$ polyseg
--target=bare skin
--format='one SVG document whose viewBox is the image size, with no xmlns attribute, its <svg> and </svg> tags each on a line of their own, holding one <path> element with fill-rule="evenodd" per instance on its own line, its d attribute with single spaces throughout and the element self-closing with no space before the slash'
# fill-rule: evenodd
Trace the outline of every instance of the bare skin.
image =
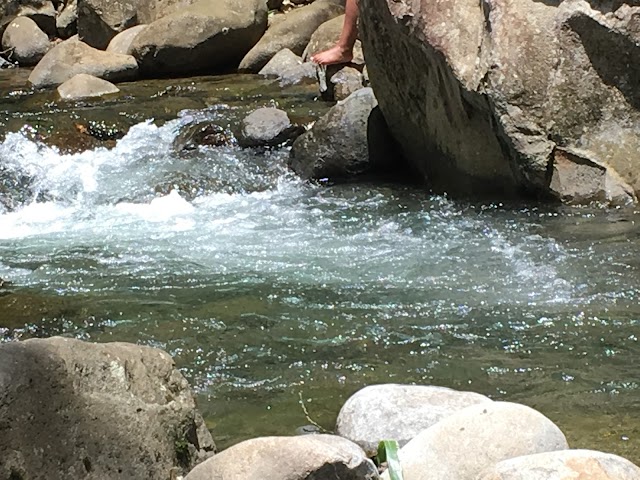
<svg viewBox="0 0 640 480">
<path fill-rule="evenodd" d="M 327 50 L 317 53 L 310 58 L 315 63 L 321 65 L 327 65 L 345 63 L 350 63 L 353 59 L 353 49 L 357 38 L 358 0 L 346 0 L 345 14 L 345 18 L 342 31 L 338 41 L 334 46 Z"/>
</svg>

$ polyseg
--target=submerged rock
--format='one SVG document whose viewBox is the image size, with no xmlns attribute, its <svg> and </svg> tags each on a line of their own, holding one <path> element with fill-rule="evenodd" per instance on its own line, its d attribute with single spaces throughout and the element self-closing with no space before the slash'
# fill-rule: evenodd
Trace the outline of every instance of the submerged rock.
<svg viewBox="0 0 640 480">
<path fill-rule="evenodd" d="M 488 469 L 483 476 L 479 477 L 480 480 L 574 480 L 578 479 L 609 480 L 640 480 L 640 468 L 624 458 L 618 456 L 590 450 L 565 450 L 518 457 L 502 461 Z"/>
<path fill-rule="evenodd" d="M 180 132 L 176 137 L 173 143 L 174 150 L 179 151 L 185 151 L 197 149 L 200 146 L 220 146 L 233 144 L 234 140 L 233 135 L 228 132 L 222 127 L 209 121 L 203 121 L 190 124 L 182 128 Z"/>
<path fill-rule="evenodd" d="M 63 297 L 39 295 L 22 292 L 2 292 L 6 294 L 0 295 L 0 328 L 16 329 L 23 328 L 27 325 L 31 325 L 38 324 L 44 318 L 52 319 L 57 318 L 61 320 L 74 318 L 79 315 L 80 307 L 72 303 Z"/>
<path fill-rule="evenodd" d="M 344 7 L 330 0 L 317 0 L 313 4 L 296 9 L 284 15 L 284 19 L 274 23 L 256 45 L 246 54 L 239 66 L 239 71 L 247 73 L 257 73 L 267 64 L 272 57 L 285 48 L 290 50 L 297 55 L 301 55 L 308 43 L 314 31 L 327 20 L 344 13 Z"/>
<path fill-rule="evenodd" d="M 375 456 L 380 440 L 393 439 L 403 446 L 425 429 L 434 425 L 443 419 L 465 408 L 475 404 L 491 402 L 489 398 L 473 392 L 462 392 L 443 387 L 414 385 L 385 384 L 366 387 L 360 390 L 350 397 L 341 409 L 336 423 L 336 434 L 345 437 L 361 446 L 370 457 Z"/>
<path fill-rule="evenodd" d="M 579 149 L 590 160 L 637 192 L 640 188 L 640 131 L 640 91 L 635 87 L 640 81 L 640 46 L 637 35 L 638 6 L 582 2 L 541 2 L 530 0 L 443 3 L 430 0 L 410 0 L 399 3 L 392 0 L 362 0 L 361 33 L 367 56 L 368 70 L 382 110 L 406 155 L 438 191 L 516 195 L 526 192 L 556 196 L 550 187 L 550 175 L 556 149 Z M 581 197 L 581 202 L 601 199 L 601 188 Z M 609 6 L 618 10 L 609 13 Z"/>
<path fill-rule="evenodd" d="M 80 40 L 97 49 L 105 49 L 113 38 L 119 33 L 137 24 L 137 0 L 77 0 L 77 27 Z"/>
<path fill-rule="evenodd" d="M 132 47 L 133 54 L 139 63 L 142 72 L 147 76 L 156 76 L 218 71 L 230 67 L 235 67 L 242 58 L 258 41 L 267 28 L 267 11 L 266 2 L 259 0 L 220 0 L 213 2 L 206 0 L 201 0 L 197 3 L 161 18 L 150 24 L 135 38 Z"/>
<path fill-rule="evenodd" d="M 373 480 L 378 478 L 377 468 L 358 446 L 343 438 L 330 435 L 306 435 L 290 437 L 266 437 L 249 440 L 235 445 L 199 465 L 186 476 L 184 480 L 236 479 L 249 480 L 279 479 L 294 480 L 324 479 L 349 480 Z"/>
<path fill-rule="evenodd" d="M 2 37 L 2 47 L 5 52 L 9 52 L 10 58 L 23 66 L 29 66 L 36 65 L 44 56 L 51 47 L 47 34 L 42 31 L 34 21 L 27 17 L 16 17 L 7 27 Z"/>
<path fill-rule="evenodd" d="M 565 437 L 558 427 L 540 413 L 523 405 L 504 402 L 488 402 L 468 407 L 445 418 L 431 427 L 423 431 L 398 451 L 405 479 L 418 480 L 436 479 L 447 480 L 474 479 L 487 468 L 503 460 L 519 456 L 568 449 Z M 388 473 L 381 477 L 388 480 Z"/>
<path fill-rule="evenodd" d="M 377 104 L 374 94 L 370 87 L 358 91 L 333 107 L 313 125 L 311 129 L 302 135 L 294 142 L 289 159 L 289 166 L 304 179 L 345 179 L 371 170 L 368 131 L 368 122 L 372 111 Z"/>
<path fill-rule="evenodd" d="M 56 86 L 61 84 L 78 74 L 83 73 L 95 76 L 110 81 L 119 81 L 132 80 L 137 77 L 138 69 L 137 64 L 133 56 L 110 53 L 95 49 L 82 42 L 77 37 L 73 37 L 52 48 L 34 69 L 29 77 L 29 81 L 34 87 L 39 88 Z"/>
<path fill-rule="evenodd" d="M 73 100 L 92 97 L 97 97 L 117 93 L 120 91 L 115 85 L 105 80 L 86 74 L 78 74 L 58 87 L 57 91 L 62 99 L 69 100 Z"/>
<path fill-rule="evenodd" d="M 176 474 L 184 473 L 215 449 L 213 441 L 196 406 L 187 381 L 178 371 L 169 355 L 157 349 L 122 343 L 94 344 L 59 337 L 49 339 L 7 343 L 0 346 L 0 440 L 0 478 L 137 478 L 165 480 Z"/>
<path fill-rule="evenodd" d="M 243 147 L 274 147 L 292 141 L 304 132 L 304 127 L 298 125 L 292 124 L 286 112 L 275 108 L 261 108 L 254 111 L 242 120 L 240 127 L 240 131 L 237 136 L 238 144 Z"/>
</svg>

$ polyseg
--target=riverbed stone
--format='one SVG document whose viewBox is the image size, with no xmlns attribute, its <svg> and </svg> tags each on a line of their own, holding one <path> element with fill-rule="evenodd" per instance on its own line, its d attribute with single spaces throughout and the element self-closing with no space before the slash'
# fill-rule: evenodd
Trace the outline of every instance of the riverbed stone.
<svg viewBox="0 0 640 480">
<path fill-rule="evenodd" d="M 250 50 L 242 60 L 239 67 L 239 72 L 250 73 L 257 73 L 264 67 L 275 54 L 286 48 L 298 55 L 302 54 L 314 31 L 322 24 L 328 20 L 344 13 L 344 6 L 331 0 L 317 0 L 313 4 L 295 9 L 284 15 L 284 19 L 272 24 L 260 41 Z"/>
<path fill-rule="evenodd" d="M 16 17 L 7 27 L 2 37 L 2 47 L 4 51 L 10 51 L 10 57 L 22 66 L 29 66 L 36 65 L 44 56 L 51 47 L 47 34 L 42 31 L 34 21 L 27 17 Z"/>
<path fill-rule="evenodd" d="M 231 145 L 235 142 L 233 135 L 220 125 L 204 120 L 206 121 L 196 121 L 181 127 L 180 131 L 173 142 L 173 149 L 179 152 L 194 150 L 201 146 L 207 146 L 214 147 Z"/>
<path fill-rule="evenodd" d="M 56 20 L 56 28 L 58 36 L 63 39 L 67 39 L 77 34 L 78 30 L 77 22 L 78 18 L 77 0 L 70 0 L 64 7 L 57 17 Z"/>
<path fill-rule="evenodd" d="M 332 85 L 326 93 L 335 101 L 343 100 L 356 91 L 364 87 L 363 82 L 363 77 L 360 71 L 355 68 L 347 66 L 344 66 L 334 74 L 330 78 L 328 85 Z"/>
<path fill-rule="evenodd" d="M 264 0 L 219 0 L 214 2 L 202 0 L 197 3 L 166 16 L 148 25 L 135 39 L 132 46 L 133 53 L 140 65 L 141 71 L 147 76 L 186 74 L 197 72 L 212 72 L 236 66 L 245 54 L 255 45 L 266 30 L 267 22 L 267 8 Z"/>
<path fill-rule="evenodd" d="M 11 17 L 16 16 L 27 17 L 36 22 L 40 29 L 50 36 L 54 36 L 56 32 L 56 19 L 57 13 L 53 4 L 50 0 L 8 0 L 4 1 L 0 1 L 0 17 L 6 16 Z"/>
<path fill-rule="evenodd" d="M 384 384 L 368 386 L 358 391 L 347 400 L 341 409 L 336 422 L 336 434 L 347 438 L 362 447 L 370 457 L 375 456 L 380 440 L 393 439 L 402 447 L 424 430 L 434 425 L 443 419 L 472 405 L 491 402 L 489 398 L 480 394 L 455 390 L 437 386 L 417 385 Z"/>
<path fill-rule="evenodd" d="M 474 480 L 487 468 L 503 460 L 521 456 L 568 449 L 565 437 L 558 427 L 545 416 L 531 408 L 523 405 L 506 402 L 488 402 L 468 407 L 445 418 L 428 429 L 424 430 L 398 451 L 405 478 L 412 480 L 424 480 L 436 478 L 440 480 Z M 386 472 L 381 478 L 388 480 Z"/>
<path fill-rule="evenodd" d="M 303 61 L 309 61 L 312 55 L 332 47 L 336 44 L 341 34 L 345 18 L 345 15 L 343 14 L 324 23 L 318 27 L 311 37 L 309 42 L 302 55 Z M 362 49 L 362 45 L 360 40 L 356 40 L 353 51 L 354 56 L 352 63 L 360 65 L 364 63 L 364 57 Z"/>
<path fill-rule="evenodd" d="M 86 74 L 79 74 L 60 85 L 57 90 L 61 98 L 65 100 L 74 100 L 92 97 L 98 97 L 110 94 L 118 93 L 120 90 L 113 84 L 105 80 Z"/>
<path fill-rule="evenodd" d="M 132 80 L 138 76 L 138 66 L 133 56 L 123 55 L 105 52 L 94 48 L 80 41 L 76 35 L 52 48 L 34 69 L 29 77 L 29 82 L 37 88 L 51 87 L 59 85 L 80 73 L 88 74 L 114 82 Z"/>
<path fill-rule="evenodd" d="M 573 480 L 577 479 L 610 480 L 640 480 L 640 468 L 624 458 L 614 455 L 596 451 L 586 450 L 565 450 L 560 451 L 523 456 L 502 461 L 491 467 L 481 476 L 479 480 Z"/>
<path fill-rule="evenodd" d="M 299 137 L 293 144 L 289 159 L 289 166 L 304 179 L 330 179 L 334 180 L 348 178 L 368 171 L 371 166 L 367 131 L 369 117 L 377 102 L 371 88 L 360 89 L 343 101 L 333 107 L 313 125 L 311 129 Z"/>
<path fill-rule="evenodd" d="M 637 20 L 640 10 L 638 3 L 614 2 L 608 4 L 578 0 L 567 2 L 540 2 L 533 0 L 495 0 L 480 3 L 470 0 L 444 3 L 431 0 L 361 0 L 360 31 L 367 57 L 368 70 L 382 110 L 406 155 L 418 168 L 436 191 L 468 195 L 474 192 L 502 197 L 527 193 L 556 198 L 550 187 L 549 173 L 556 148 L 584 150 L 587 158 L 617 175 L 637 193 L 640 189 L 640 131 L 640 90 L 634 87 L 640 82 L 640 44 L 637 40 Z"/>
<path fill-rule="evenodd" d="M 194 468 L 184 479 L 189 480 L 231 479 L 254 480 L 274 479 L 287 480 L 335 479 L 340 480 L 371 480 L 378 479 L 377 468 L 358 446 L 343 438 L 331 435 L 306 435 L 291 437 L 262 437 L 239 443 L 218 454 Z"/>
<path fill-rule="evenodd" d="M 275 147 L 292 141 L 304 132 L 304 127 L 298 125 L 292 124 L 286 112 L 275 108 L 268 107 L 255 110 L 242 120 L 239 133 L 237 136 L 238 144 L 243 147 Z"/>
<path fill-rule="evenodd" d="M 77 24 L 80 40 L 95 48 L 102 49 L 106 48 L 113 37 L 119 33 L 137 24 L 137 0 L 77 0 L 77 11 L 78 17 Z"/>
<path fill-rule="evenodd" d="M 38 339 L 0 344 L 0 478 L 132 478 L 166 480 L 190 469 L 214 450 L 213 441 L 196 406 L 187 381 L 176 368 L 170 356 L 161 350 L 125 343 L 93 344 L 67 338 L 54 337 L 49 339 Z"/>
<path fill-rule="evenodd" d="M 133 27 L 132 27 L 125 30 L 116 35 L 109 43 L 106 49 L 107 52 L 128 55 L 132 55 L 133 51 L 132 46 L 134 40 L 148 25 L 138 25 Z"/>
<path fill-rule="evenodd" d="M 316 70 L 316 66 L 310 62 L 303 62 L 300 57 L 288 49 L 284 49 L 279 52 L 260 70 L 259 74 L 266 76 L 276 76 L 279 80 L 280 86 L 289 86 L 304 83 L 314 83 L 317 81 Z"/>
</svg>

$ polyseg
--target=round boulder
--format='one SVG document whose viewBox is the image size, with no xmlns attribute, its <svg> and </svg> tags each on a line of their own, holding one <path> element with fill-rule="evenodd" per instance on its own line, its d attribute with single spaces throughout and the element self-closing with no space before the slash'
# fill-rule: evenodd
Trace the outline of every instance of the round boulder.
<svg viewBox="0 0 640 480">
<path fill-rule="evenodd" d="M 286 112 L 275 108 L 261 108 L 254 111 L 242 120 L 240 131 L 237 137 L 238 144 L 243 147 L 272 147 L 280 145 L 296 138 L 304 131 L 304 127 L 292 124 Z"/>
<path fill-rule="evenodd" d="M 213 441 L 196 406 L 187 381 L 177 369 L 169 355 L 157 349 L 122 343 L 94 344 L 59 337 L 7 343 L 0 346 L 0 478 L 138 478 L 164 480 L 187 471 L 214 450 Z"/>
<path fill-rule="evenodd" d="M 309 42 L 302 55 L 303 61 L 309 61 L 314 54 L 330 48 L 336 44 L 341 34 L 345 18 L 345 15 L 340 15 L 320 25 L 311 37 Z M 354 57 L 351 63 L 360 64 L 364 64 L 364 57 L 360 40 L 356 40 L 353 51 Z"/>
<path fill-rule="evenodd" d="M 318 0 L 312 4 L 299 8 L 297 8 L 284 15 L 283 19 L 274 23 L 256 45 L 246 54 L 239 66 L 239 71 L 247 73 L 257 73 L 265 66 L 274 55 L 283 49 L 288 48 L 297 55 L 301 55 L 315 30 L 322 24 L 328 20 L 344 13 L 344 7 L 330 0 Z"/>
<path fill-rule="evenodd" d="M 258 41 L 267 28 L 267 8 L 264 0 L 202 0 L 197 3 L 159 19 L 148 25 L 135 39 L 131 48 L 145 76 L 179 75 L 200 72 L 213 72 L 236 66 L 240 60 Z"/>
<path fill-rule="evenodd" d="M 330 435 L 306 435 L 291 437 L 266 437 L 249 440 L 233 446 L 199 465 L 186 476 L 184 480 L 236 479 L 249 480 L 280 479 L 293 480 L 324 479 L 349 480 L 373 480 L 378 478 L 377 468 L 358 446 L 343 438 Z"/>
<path fill-rule="evenodd" d="M 92 97 L 97 97 L 109 94 L 119 93 L 120 90 L 113 84 L 105 80 L 86 74 L 78 74 L 58 87 L 57 91 L 62 99 L 67 100 L 73 100 Z"/>
<path fill-rule="evenodd" d="M 340 411 L 336 426 L 336 434 L 345 437 L 361 446 L 369 456 L 374 456 L 380 440 L 393 439 L 403 446 L 420 433 L 445 418 L 471 405 L 492 402 L 487 396 L 471 392 L 462 392 L 443 387 L 414 385 L 385 384 L 365 387 L 357 392 L 348 399 Z"/>
<path fill-rule="evenodd" d="M 591 480 L 640 480 L 640 468 L 629 461 L 621 457 L 596 451 L 584 450 L 566 450 L 523 456 L 503 461 L 488 469 L 480 479 L 485 480 L 574 480 L 578 479 Z"/>
<path fill-rule="evenodd" d="M 333 180 L 351 177 L 368 171 L 371 165 L 370 160 L 369 143 L 367 134 L 369 117 L 377 102 L 371 88 L 363 88 L 333 107 L 313 125 L 311 129 L 299 137 L 293 144 L 289 160 L 289 166 L 304 179 L 323 179 L 327 178 Z"/>
<path fill-rule="evenodd" d="M 431 427 L 423 431 L 398 451 L 405 478 L 413 480 L 430 480 L 435 478 L 442 480 L 474 479 L 487 468 L 503 460 L 520 456 L 567 449 L 568 447 L 565 437 L 558 427 L 542 414 L 524 405 L 504 402 L 488 402 L 469 407 L 445 418 Z M 388 480 L 386 472 L 382 478 Z"/>
<path fill-rule="evenodd" d="M 80 73 L 85 73 L 113 82 L 131 80 L 137 78 L 138 68 L 137 64 L 133 56 L 110 53 L 95 49 L 78 40 L 77 35 L 52 48 L 34 69 L 29 77 L 29 82 L 37 88 L 50 87 L 59 85 Z"/>
<path fill-rule="evenodd" d="M 34 21 L 27 17 L 16 17 L 7 27 L 2 37 L 2 48 L 6 51 L 11 51 L 11 58 L 23 66 L 27 66 L 36 65 L 44 56 L 51 47 L 47 34 L 42 31 Z"/>
</svg>

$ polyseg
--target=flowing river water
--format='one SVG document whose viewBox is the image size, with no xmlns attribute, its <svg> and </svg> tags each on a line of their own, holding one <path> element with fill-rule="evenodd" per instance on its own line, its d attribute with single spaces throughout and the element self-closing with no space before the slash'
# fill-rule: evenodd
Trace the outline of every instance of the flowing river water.
<svg viewBox="0 0 640 480">
<path fill-rule="evenodd" d="M 74 104 L 59 103 L 52 93 L 34 93 L 21 86 L 22 74 L 13 72 L 0 78 L 3 138 L 0 144 L 0 172 L 14 184 L 0 212 L 0 277 L 13 283 L 8 291 L 0 291 L 0 342 L 61 334 L 98 342 L 125 341 L 161 347 L 170 353 L 195 390 L 200 408 L 220 448 L 257 435 L 290 434 L 307 423 L 299 396 L 313 419 L 331 430 L 340 407 L 348 396 L 366 384 L 392 382 L 434 384 L 483 393 L 495 399 L 521 402 L 540 410 L 563 428 L 572 446 L 600 449 L 640 462 L 640 327 L 640 231 L 638 211 L 513 204 L 467 203 L 427 194 L 421 186 L 378 184 L 312 185 L 286 170 L 287 149 L 265 153 L 229 146 L 180 151 L 173 144 L 185 125 L 203 118 L 230 126 L 257 105 L 277 104 L 303 122 L 327 109 L 308 88 L 281 92 L 275 85 L 246 76 L 125 84 L 115 99 Z M 92 119 L 120 124 L 127 133 L 108 148 L 99 146 L 77 154 L 54 148 L 54 137 Z"/>
</svg>

